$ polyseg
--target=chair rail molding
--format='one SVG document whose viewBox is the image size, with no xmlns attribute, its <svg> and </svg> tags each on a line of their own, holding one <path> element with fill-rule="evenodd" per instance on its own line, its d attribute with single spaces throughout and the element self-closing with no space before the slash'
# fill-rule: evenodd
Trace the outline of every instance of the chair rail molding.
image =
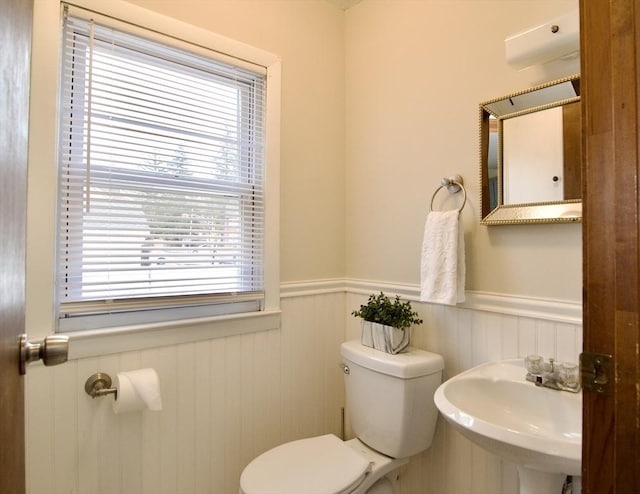
<svg viewBox="0 0 640 494">
<path fill-rule="evenodd" d="M 540 319 L 572 324 L 582 324 L 582 301 L 570 301 L 477 291 L 466 291 L 466 302 L 455 306 L 458 308 Z M 419 302 L 420 290 L 419 285 L 394 283 L 382 281 L 346 278 L 340 279 L 328 279 L 288 282 L 281 283 L 281 297 L 286 298 L 342 292 L 359 295 L 367 295 L 381 291 L 391 295 L 398 295 L 414 302 Z"/>
</svg>

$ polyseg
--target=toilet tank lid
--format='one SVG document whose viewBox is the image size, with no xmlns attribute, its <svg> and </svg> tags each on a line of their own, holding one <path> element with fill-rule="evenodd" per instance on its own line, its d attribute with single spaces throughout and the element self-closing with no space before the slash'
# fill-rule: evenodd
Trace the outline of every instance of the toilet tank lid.
<svg viewBox="0 0 640 494">
<path fill-rule="evenodd" d="M 344 358 L 363 367 L 392 376 L 406 379 L 424 376 L 441 372 L 444 367 L 444 361 L 441 355 L 409 346 L 409 351 L 393 355 L 362 345 L 359 340 L 351 340 L 341 344 L 341 353 Z"/>
</svg>

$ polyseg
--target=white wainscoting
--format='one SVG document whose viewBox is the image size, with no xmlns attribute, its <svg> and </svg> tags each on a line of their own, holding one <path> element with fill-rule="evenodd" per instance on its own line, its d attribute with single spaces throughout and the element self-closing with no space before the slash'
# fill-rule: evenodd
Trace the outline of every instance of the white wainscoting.
<svg viewBox="0 0 640 494">
<path fill-rule="evenodd" d="M 342 375 L 339 371 L 339 346 L 344 338 L 344 292 L 286 298 L 282 302 L 282 329 L 271 330 L 137 351 L 74 360 L 56 367 L 31 366 L 27 375 L 27 481 L 29 494 L 196 494 L 237 494 L 240 471 L 251 459 L 265 450 L 288 440 L 332 432 L 340 435 L 343 397 Z M 162 412 L 148 412 L 114 415 L 111 410 L 112 397 L 91 399 L 83 390 L 85 379 L 98 370 L 113 376 L 119 371 L 153 366 L 159 374 L 164 408 Z"/>
<path fill-rule="evenodd" d="M 372 293 L 383 290 L 413 298 L 414 288 L 371 282 L 329 280 L 282 285 L 282 329 L 182 343 L 163 347 L 76 359 L 57 367 L 31 366 L 26 377 L 27 413 L 27 488 L 29 494 L 196 494 L 237 494 L 240 470 L 259 453 L 285 441 L 327 433 L 340 434 L 344 394 L 338 347 L 343 340 L 359 337 L 359 322 L 349 314 Z M 415 303 L 426 323 L 412 332 L 413 344 L 443 354 L 448 377 L 485 360 L 521 356 L 535 352 L 565 360 L 575 360 L 581 348 L 581 327 L 544 306 L 539 318 L 510 312 L 508 298 L 504 299 L 505 315 L 492 309 L 458 308 Z M 476 448 L 440 421 L 432 449 L 414 458 L 402 471 L 399 494 L 517 493 L 515 468 Z M 98 370 L 114 376 L 118 371 L 153 366 L 160 374 L 164 411 L 113 415 L 110 397 L 92 399 L 82 390 L 87 377 Z"/>
<path fill-rule="evenodd" d="M 463 307 L 452 307 L 413 302 L 413 306 L 424 320 L 423 326 L 412 329 L 412 345 L 438 353 L 445 358 L 445 379 L 485 361 L 521 357 L 536 353 L 566 361 L 576 362 L 582 347 L 582 327 L 580 321 L 580 304 L 480 294 L 467 294 L 467 301 Z M 515 465 L 504 462 L 474 445 L 452 428 L 440 417 L 433 445 L 428 451 L 411 459 L 401 472 L 398 494 L 515 494 L 519 491 Z M 347 313 L 366 301 L 367 293 L 376 293 L 375 287 L 368 282 L 352 284 L 346 298 Z M 396 293 L 412 298 L 417 292 L 417 288 L 387 286 L 382 288 L 389 294 Z M 359 321 L 353 318 L 347 320 L 347 339 L 359 337 Z M 483 310 L 475 309 L 473 305 L 480 305 Z"/>
</svg>

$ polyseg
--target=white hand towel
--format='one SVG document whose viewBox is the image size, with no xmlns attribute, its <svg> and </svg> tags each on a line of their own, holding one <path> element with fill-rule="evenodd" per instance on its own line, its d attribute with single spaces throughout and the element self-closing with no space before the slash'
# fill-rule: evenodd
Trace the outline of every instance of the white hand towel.
<svg viewBox="0 0 640 494">
<path fill-rule="evenodd" d="M 421 268 L 421 301 L 451 305 L 465 301 L 465 264 L 464 231 L 458 210 L 451 211 L 433 211 L 428 214 L 426 222 L 422 249 Z"/>
</svg>

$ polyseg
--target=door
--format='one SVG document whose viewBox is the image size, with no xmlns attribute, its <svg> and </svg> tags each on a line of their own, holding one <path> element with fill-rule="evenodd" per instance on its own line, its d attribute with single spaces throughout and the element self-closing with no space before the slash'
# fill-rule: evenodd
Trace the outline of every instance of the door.
<svg viewBox="0 0 640 494">
<path fill-rule="evenodd" d="M 32 2 L 28 0 L 0 0 L 0 95 L 0 433 L 0 494 L 20 494 L 25 492 L 24 427 L 24 408 L 23 381 L 18 370 L 18 335 L 24 332 L 25 228 L 28 115 L 30 58 L 32 14 Z"/>
<path fill-rule="evenodd" d="M 584 391 L 583 399 L 583 494 L 640 493 L 640 336 L 640 212 L 638 191 L 640 171 L 639 141 L 640 115 L 639 84 L 640 54 L 640 0 L 581 0 L 581 58 L 582 70 L 584 177 L 583 204 L 584 352 L 612 355 L 613 372 L 609 379 L 610 393 L 602 394 Z"/>
</svg>

